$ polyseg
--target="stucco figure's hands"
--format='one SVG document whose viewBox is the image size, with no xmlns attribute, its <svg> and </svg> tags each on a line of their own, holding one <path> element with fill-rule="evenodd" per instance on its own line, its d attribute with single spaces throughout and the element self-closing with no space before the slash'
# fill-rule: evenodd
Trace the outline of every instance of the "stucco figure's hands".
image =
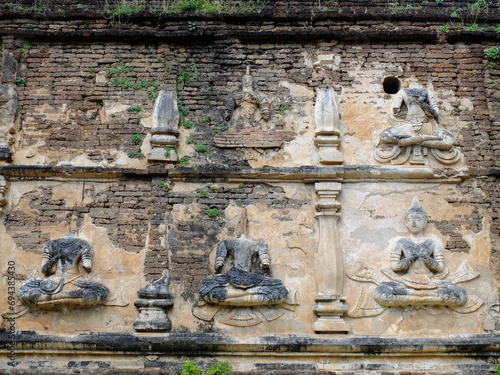
<svg viewBox="0 0 500 375">
<path fill-rule="evenodd" d="M 57 255 L 53 257 L 49 259 L 48 259 L 42 267 L 42 273 L 43 273 L 47 275 L 52 273 L 55 271 L 55 267 L 60 257 L 60 255 Z"/>
<path fill-rule="evenodd" d="M 262 269 L 269 268 L 270 264 L 270 260 L 266 259 L 261 262 L 261 267 Z"/>
<path fill-rule="evenodd" d="M 82 263 L 83 267 L 86 272 L 90 272 L 92 267 L 92 260 L 90 259 L 83 259 Z"/>
<path fill-rule="evenodd" d="M 224 114 L 224 119 L 225 121 L 229 121 L 231 118 L 232 112 L 227 110 L 226 110 Z"/>
<path fill-rule="evenodd" d="M 426 265 L 431 271 L 435 272 L 439 272 L 440 270 L 440 266 L 438 262 L 436 260 L 429 256 L 423 256 L 422 259 Z"/>
<path fill-rule="evenodd" d="M 214 268 L 216 272 L 220 272 L 220 271 L 222 268 L 224 264 L 222 261 L 216 261 Z"/>
</svg>

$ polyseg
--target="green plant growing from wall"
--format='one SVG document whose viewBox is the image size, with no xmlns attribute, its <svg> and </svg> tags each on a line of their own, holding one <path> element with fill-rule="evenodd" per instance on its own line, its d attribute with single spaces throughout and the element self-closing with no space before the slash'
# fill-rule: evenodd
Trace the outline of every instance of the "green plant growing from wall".
<svg viewBox="0 0 500 375">
<path fill-rule="evenodd" d="M 477 0 L 467 4 L 466 8 L 459 7 L 454 10 L 450 15 L 452 20 L 458 20 L 463 28 L 467 31 L 485 31 L 486 27 L 479 26 L 477 22 L 480 15 L 484 15 L 488 13 L 490 2 L 486 0 Z"/>
<path fill-rule="evenodd" d="M 49 9 L 43 3 L 43 2 L 35 0 L 32 4 L 31 6 L 27 7 L 20 4 L 12 3 L 14 2 L 8 2 L 4 4 L 9 8 L 10 11 L 15 12 L 23 12 L 38 13 L 42 14 L 48 11 Z"/>
<path fill-rule="evenodd" d="M 267 3 L 268 0 L 247 0 L 243 1 L 239 0 L 172 0 L 164 3 L 163 6 L 155 10 L 156 12 L 165 13 L 197 13 L 202 14 L 225 13 L 229 14 L 238 13 L 257 13 L 261 12 Z"/>
<path fill-rule="evenodd" d="M 138 146 L 136 150 L 137 151 L 131 151 L 126 155 L 130 158 L 144 158 L 144 153 L 143 155 L 141 150 L 142 142 L 142 134 L 138 133 L 137 133 L 133 135 L 132 134 L 131 141 L 132 143 Z"/>
<path fill-rule="evenodd" d="M 112 2 L 105 0 L 103 8 L 102 13 L 105 18 L 109 19 L 116 24 L 120 24 L 128 22 L 131 16 L 142 11 L 146 10 L 146 4 L 144 1 L 136 0 L 123 0 Z"/>
<path fill-rule="evenodd" d="M 496 60 L 500 59 L 500 46 L 493 46 L 487 50 L 485 54 L 488 59 L 492 60 Z"/>
<path fill-rule="evenodd" d="M 209 371 L 204 372 L 200 367 L 195 364 L 191 362 L 186 361 L 181 369 L 181 375 L 229 375 L 233 370 L 232 366 L 228 362 L 218 363 L 210 367 Z"/>
<path fill-rule="evenodd" d="M 175 152 L 175 148 L 171 147 L 166 147 L 164 149 L 165 151 L 164 155 L 166 158 L 170 158 L 171 154 L 172 150 L 173 151 Z"/>
<path fill-rule="evenodd" d="M 227 126 L 222 126 L 218 127 L 213 127 L 212 129 L 214 133 L 223 132 L 229 129 L 229 127 Z"/>
<path fill-rule="evenodd" d="M 440 31 L 444 33 L 446 33 L 450 32 L 450 26 L 447 24 L 442 26 L 439 28 L 439 32 Z"/>
<path fill-rule="evenodd" d="M 139 112 L 143 109 L 139 106 L 135 106 L 127 108 L 127 111 L 130 112 Z"/>
<path fill-rule="evenodd" d="M 22 85 L 26 86 L 27 82 L 27 80 L 23 77 L 16 77 L 15 82 L 18 85 Z"/>
<path fill-rule="evenodd" d="M 17 53 L 18 51 L 22 56 L 26 56 L 31 48 L 32 48 L 32 44 L 29 42 L 22 40 L 17 40 L 17 43 L 22 47 L 17 49 Z"/>
<path fill-rule="evenodd" d="M 219 216 L 219 210 L 217 209 L 207 209 L 209 210 L 205 210 L 204 214 L 211 218 L 213 218 L 217 216 L 218 214 Z"/>
<path fill-rule="evenodd" d="M 142 144 L 142 134 L 138 133 L 135 133 L 131 138 L 131 142 L 134 144 L 138 145 Z"/>
<path fill-rule="evenodd" d="M 289 109 L 289 105 L 285 103 L 281 103 L 279 107 L 278 112 L 280 115 L 283 115 L 285 111 Z"/>
<path fill-rule="evenodd" d="M 203 144 L 199 144 L 195 146 L 195 151 L 196 151 L 204 155 L 208 154 L 207 153 L 207 146 Z"/>
<path fill-rule="evenodd" d="M 198 79 L 199 75 L 197 66 L 195 62 L 191 62 L 190 67 L 188 70 L 181 71 L 177 79 L 177 83 L 185 85 L 190 83 L 192 81 L 190 80 Z"/>
<path fill-rule="evenodd" d="M 190 162 L 190 161 L 189 157 L 185 156 L 182 156 L 175 164 L 175 166 L 180 166 L 180 167 L 184 166 L 188 166 Z"/>
</svg>

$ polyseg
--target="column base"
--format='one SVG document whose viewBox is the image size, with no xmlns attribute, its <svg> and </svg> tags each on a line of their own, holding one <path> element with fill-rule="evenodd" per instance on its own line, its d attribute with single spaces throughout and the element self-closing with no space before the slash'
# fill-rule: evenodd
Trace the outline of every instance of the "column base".
<svg viewBox="0 0 500 375">
<path fill-rule="evenodd" d="M 350 325 L 344 321 L 342 317 L 330 317 L 332 318 L 325 317 L 321 317 L 314 323 L 313 328 L 316 333 L 348 333 L 350 329 Z"/>
</svg>

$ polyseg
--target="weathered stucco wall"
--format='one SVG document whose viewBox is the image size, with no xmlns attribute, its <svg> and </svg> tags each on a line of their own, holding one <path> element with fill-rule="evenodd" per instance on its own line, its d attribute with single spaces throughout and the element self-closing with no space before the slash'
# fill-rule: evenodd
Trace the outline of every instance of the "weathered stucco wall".
<svg viewBox="0 0 500 375">
<path fill-rule="evenodd" d="M 497 45 L 498 6 L 492 3 L 474 19 L 484 31 L 465 30 L 447 14 L 471 3 L 466 1 L 417 3 L 365 2 L 269 2 L 260 15 L 157 14 L 154 5 L 120 22 L 101 16 L 98 2 L 60 4 L 54 0 L 37 13 L 32 2 L 3 5 L 0 21 L 3 54 L 0 84 L 14 88 L 18 96 L 14 122 L 0 128 L 11 155 L 0 160 L 0 227 L 0 291 L 0 312 L 24 308 L 15 295 L 27 280 L 42 276 L 42 250 L 49 241 L 72 235 L 88 242 L 95 249 L 91 272 L 78 268 L 84 279 L 110 288 L 107 302 L 90 306 L 34 306 L 11 321 L 3 320 L 1 372 L 11 369 L 6 356 L 13 352 L 21 372 L 38 362 L 55 371 L 118 369 L 173 372 L 188 359 L 206 364 L 229 359 L 237 370 L 249 373 L 337 371 L 344 374 L 493 373 L 500 354 L 498 306 L 500 281 L 499 166 L 500 154 L 498 122 L 499 70 L 486 52 Z M 382 307 L 373 299 L 379 286 L 395 280 L 386 278 L 397 239 L 410 236 L 403 218 L 415 196 L 428 214 L 424 236 L 442 245 L 445 269 L 440 280 L 455 280 L 478 308 L 452 309 L 445 303 Z M 391 107 L 398 90 L 391 91 L 387 77 L 404 89 L 414 84 L 436 94 L 440 128 L 449 132 L 460 158 L 448 166 L 427 154 L 423 163 L 383 164 L 375 159 L 382 133 L 394 124 Z M 215 275 L 217 245 L 246 233 L 248 239 L 266 242 L 272 262 L 265 276 L 279 279 L 289 292 L 286 300 L 276 304 L 215 305 L 214 319 L 203 319 L 200 285 Z M 151 160 L 154 101 L 162 90 L 176 91 L 180 114 L 176 162 Z M 137 291 L 163 275 L 168 269 L 171 306 L 166 310 L 172 326 L 164 332 L 137 333 L 133 326 L 139 315 Z M 333 88 L 340 115 L 337 130 L 328 132 L 343 160 L 325 162 L 318 148 L 317 98 L 326 88 Z M 238 123 L 245 107 L 226 118 L 227 99 L 238 94 L 248 66 L 254 81 L 253 90 L 268 100 L 269 120 L 261 103 L 256 113 L 258 126 Z M 318 329 L 318 317 L 342 321 L 331 330 Z M 469 26 L 473 16 L 469 10 L 463 21 Z M 12 323 L 17 334 L 13 347 Z"/>
</svg>

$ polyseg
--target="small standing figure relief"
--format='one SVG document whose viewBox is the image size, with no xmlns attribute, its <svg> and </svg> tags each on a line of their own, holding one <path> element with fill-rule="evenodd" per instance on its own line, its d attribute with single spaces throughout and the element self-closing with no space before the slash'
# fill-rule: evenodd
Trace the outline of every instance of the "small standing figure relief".
<svg viewBox="0 0 500 375">
<path fill-rule="evenodd" d="M 269 277 L 271 261 L 267 245 L 262 241 L 255 241 L 246 238 L 246 217 L 244 213 L 242 220 L 242 233 L 239 239 L 225 240 L 218 244 L 214 268 L 218 275 L 204 280 L 200 288 L 200 296 L 203 301 L 193 311 L 194 315 L 203 320 L 211 320 L 220 310 L 224 310 L 218 315 L 217 320 L 225 324 L 236 326 L 249 326 L 258 324 L 263 321 L 261 314 L 269 321 L 273 320 L 283 315 L 280 306 L 292 311 L 294 309 L 286 305 L 297 304 L 289 300 L 289 294 L 294 297 L 295 292 L 290 293 L 280 279 Z M 221 274 L 224 267 L 230 270 Z"/>
<path fill-rule="evenodd" d="M 253 78 L 250 74 L 250 67 L 247 67 L 246 73 L 242 79 L 242 91 L 234 94 L 229 97 L 226 103 L 224 117 L 225 121 L 229 122 L 231 126 L 234 130 L 249 129 L 262 129 L 262 120 L 268 121 L 270 118 L 270 109 L 269 104 L 264 95 L 254 90 L 254 82 Z"/>
<path fill-rule="evenodd" d="M 95 282 L 84 280 L 78 268 L 80 262 L 87 273 L 91 271 L 93 259 L 93 248 L 87 241 L 74 237 L 68 236 L 63 238 L 50 241 L 46 244 L 43 250 L 41 271 L 48 277 L 44 279 L 36 278 L 30 279 L 19 289 L 18 296 L 21 302 L 28 305 L 56 305 L 60 304 L 71 305 L 92 305 L 103 304 L 107 299 L 110 291 L 107 287 Z"/>
<path fill-rule="evenodd" d="M 410 164 L 421 165 L 425 164 L 425 159 L 429 154 L 442 164 L 448 165 L 455 164 L 460 158 L 460 152 L 455 148 L 452 135 L 447 131 L 439 128 L 438 124 L 439 118 L 439 111 L 435 94 L 430 90 L 413 85 L 411 87 L 399 91 L 396 95 L 392 104 L 392 114 L 387 118 L 393 126 L 382 131 L 379 143 L 375 151 L 375 159 L 382 163 L 403 164 L 409 160 Z"/>
<path fill-rule="evenodd" d="M 357 317 L 376 315 L 381 313 L 388 307 L 408 307 L 445 306 L 461 313 L 469 313 L 477 310 L 484 303 L 476 296 L 468 296 L 465 290 L 456 284 L 474 279 L 479 276 L 466 261 L 453 275 L 449 275 L 449 271 L 445 266 L 442 244 L 436 237 L 423 235 L 427 222 L 427 215 L 416 196 L 405 216 L 405 223 L 410 233 L 409 236 L 398 238 L 390 252 L 390 268 L 382 269 L 382 274 L 389 278 L 390 282 L 382 282 L 376 272 L 368 267 L 362 266 L 349 276 L 352 280 L 367 282 L 372 282 L 378 285 L 372 297 L 379 306 L 372 304 L 364 291 L 354 311 L 350 316 Z"/>
</svg>

